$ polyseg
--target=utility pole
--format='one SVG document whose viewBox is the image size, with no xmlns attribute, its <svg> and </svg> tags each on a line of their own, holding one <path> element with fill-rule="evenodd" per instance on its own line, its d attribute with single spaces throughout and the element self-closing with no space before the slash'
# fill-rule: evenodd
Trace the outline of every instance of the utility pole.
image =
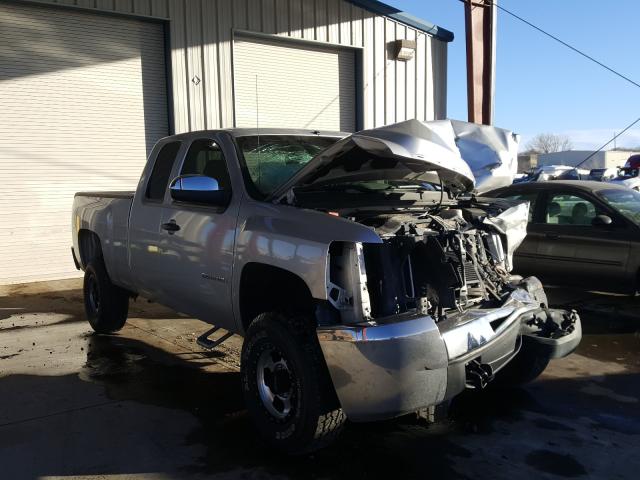
<svg viewBox="0 0 640 480">
<path fill-rule="evenodd" d="M 493 124 L 494 110 L 495 81 L 496 36 L 497 30 L 497 0 L 462 0 L 465 7 L 465 12 L 467 75 L 468 120 L 471 122 L 489 125 Z"/>
</svg>

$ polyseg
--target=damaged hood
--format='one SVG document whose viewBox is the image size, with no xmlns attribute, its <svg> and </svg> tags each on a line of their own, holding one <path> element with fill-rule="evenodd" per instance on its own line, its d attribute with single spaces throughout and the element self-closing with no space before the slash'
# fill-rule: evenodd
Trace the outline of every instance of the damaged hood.
<svg viewBox="0 0 640 480">
<path fill-rule="evenodd" d="M 455 195 L 476 189 L 481 192 L 511 184 L 517 168 L 517 137 L 507 130 L 464 122 L 447 120 L 424 122 L 415 120 L 408 121 L 355 133 L 337 142 L 319 154 L 288 181 L 273 193 L 272 198 L 279 200 L 289 195 L 294 187 L 314 185 L 318 186 L 346 182 L 384 180 L 442 183 L 444 188 Z"/>
<path fill-rule="evenodd" d="M 482 193 L 512 184 L 517 172 L 517 157 L 519 141 L 519 136 L 508 130 L 498 128 L 491 126 L 451 120 L 451 124 L 456 137 L 456 144 L 462 157 L 472 170 L 476 180 L 475 192 Z"/>
</svg>

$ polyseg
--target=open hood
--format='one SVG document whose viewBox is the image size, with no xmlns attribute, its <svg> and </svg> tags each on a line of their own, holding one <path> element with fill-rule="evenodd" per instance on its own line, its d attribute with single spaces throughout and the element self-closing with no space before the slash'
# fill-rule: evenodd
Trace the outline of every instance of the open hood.
<svg viewBox="0 0 640 480">
<path fill-rule="evenodd" d="M 484 178 L 491 178 L 491 172 L 498 169 L 505 178 L 489 182 L 491 186 L 483 191 L 510 184 L 515 174 L 517 142 L 509 131 L 469 123 L 446 120 L 423 122 L 414 119 L 396 124 L 358 132 L 342 139 L 320 153 L 287 182 L 275 191 L 271 198 L 278 200 L 289 195 L 294 187 L 329 184 L 354 181 L 393 180 L 437 183 L 442 182 L 443 187 L 455 195 L 473 190 L 476 183 L 473 168 Z M 511 162 L 510 154 L 514 154 Z"/>
<path fill-rule="evenodd" d="M 517 159 L 520 136 L 507 130 L 487 125 L 483 125 L 460 121 L 450 120 L 456 139 L 456 144 L 462 157 L 471 169 L 475 177 L 475 191 L 480 194 L 486 192 L 513 184 L 517 171 Z"/>
</svg>

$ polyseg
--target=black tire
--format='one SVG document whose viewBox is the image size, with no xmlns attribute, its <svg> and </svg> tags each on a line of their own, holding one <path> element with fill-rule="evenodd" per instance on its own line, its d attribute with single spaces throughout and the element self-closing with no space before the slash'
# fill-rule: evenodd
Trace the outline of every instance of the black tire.
<svg viewBox="0 0 640 480">
<path fill-rule="evenodd" d="M 129 295 L 127 291 L 113 284 L 108 275 L 101 258 L 89 263 L 85 270 L 83 290 L 85 311 L 88 320 L 95 333 L 112 333 L 121 329 L 125 324 L 128 313 Z"/>
<path fill-rule="evenodd" d="M 339 405 L 315 332 L 308 320 L 294 317 L 289 318 L 273 313 L 262 313 L 252 322 L 246 333 L 242 349 L 241 362 L 241 379 L 246 406 L 261 437 L 272 447 L 285 453 L 294 455 L 308 453 L 324 447 L 337 437 L 346 421 L 346 417 Z M 275 368 L 262 367 L 265 362 L 270 363 Z M 272 401 L 262 399 L 272 393 Z M 284 402 L 289 403 L 288 411 Z"/>
<path fill-rule="evenodd" d="M 532 348 L 527 350 L 523 347 L 509 363 L 504 368 L 497 372 L 495 380 L 497 385 L 505 387 L 517 387 L 531 382 L 541 375 L 549 363 L 549 358 L 541 356 Z"/>
</svg>

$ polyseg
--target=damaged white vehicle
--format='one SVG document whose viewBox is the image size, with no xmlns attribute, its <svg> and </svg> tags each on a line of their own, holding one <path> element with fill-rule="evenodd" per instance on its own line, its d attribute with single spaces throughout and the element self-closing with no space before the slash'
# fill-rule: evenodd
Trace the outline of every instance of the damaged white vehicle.
<svg viewBox="0 0 640 480">
<path fill-rule="evenodd" d="M 528 204 L 476 197 L 473 189 L 489 190 L 510 183 L 517 141 L 505 130 L 452 121 L 408 122 L 349 135 L 297 130 L 237 129 L 188 133 L 163 139 L 155 146 L 135 193 L 77 193 L 73 214 L 73 251 L 77 266 L 85 270 L 85 306 L 91 326 L 98 332 L 114 332 L 125 324 L 129 297 L 142 295 L 215 325 L 198 343 L 212 349 L 227 336 L 214 341 L 207 336 L 219 328 L 244 336 L 241 364 L 242 386 L 249 411 L 261 435 L 271 445 L 286 452 L 301 453 L 322 447 L 335 437 L 347 418 L 353 421 L 369 421 L 429 410 L 467 389 L 481 389 L 494 380 L 514 384 L 530 381 L 543 371 L 550 359 L 567 356 L 581 340 L 581 325 L 577 313 L 549 309 L 543 288 L 536 278 L 522 278 L 510 272 L 513 253 L 526 234 Z"/>
</svg>

